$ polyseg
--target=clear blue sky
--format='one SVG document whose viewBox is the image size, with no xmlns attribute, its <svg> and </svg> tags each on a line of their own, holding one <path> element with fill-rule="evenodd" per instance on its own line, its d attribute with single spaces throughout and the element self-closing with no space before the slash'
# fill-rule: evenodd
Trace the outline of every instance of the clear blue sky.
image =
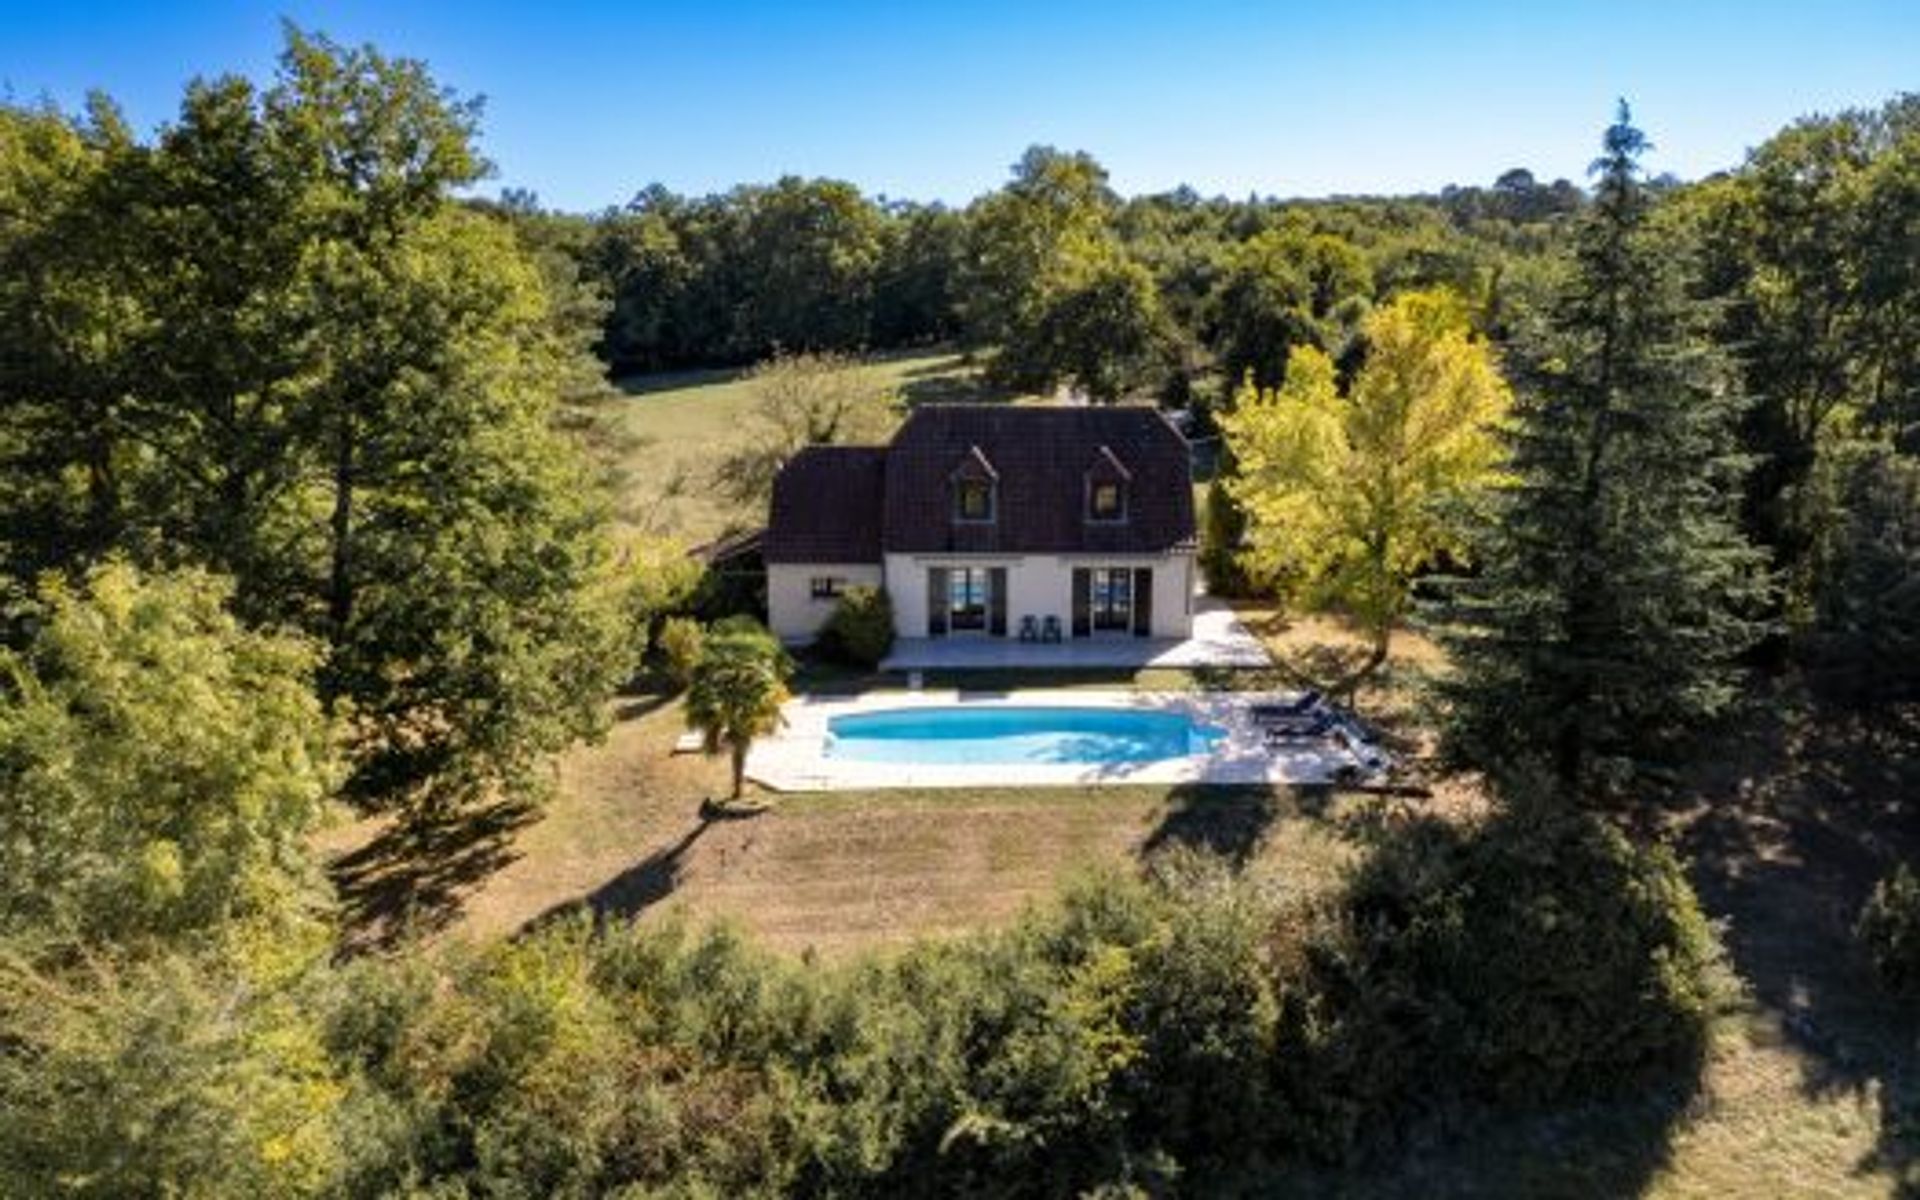
<svg viewBox="0 0 1920 1200">
<path fill-rule="evenodd" d="M 1126 193 L 1190 183 L 1205 193 L 1299 195 L 1430 190 L 1449 182 L 1486 182 L 1511 165 L 1578 179 L 1617 95 L 1627 95 L 1658 148 L 1649 165 L 1690 178 L 1737 162 L 1747 148 L 1799 114 L 1875 103 L 1920 85 L 1920 0 L 1625 0 L 1601 5 L 1564 0 L 1223 4 L 1200 0 L 1104 3 L 704 3 L 699 0 L 511 4 L 358 0 L 169 4 L 157 0 L 0 0 L 0 84 L 19 102 L 46 96 L 71 107 L 92 86 L 111 92 L 143 131 L 168 120 L 188 77 L 237 71 L 265 79 L 278 47 L 280 14 L 346 42 L 372 41 L 388 52 L 425 58 L 444 83 L 488 98 L 483 143 L 499 174 L 486 188 L 529 186 L 549 205 L 585 211 L 621 202 L 650 180 L 695 193 L 792 173 L 841 177 L 890 196 L 963 201 L 1004 181 L 1008 165 L 1032 142 L 1092 151 Z"/>
</svg>

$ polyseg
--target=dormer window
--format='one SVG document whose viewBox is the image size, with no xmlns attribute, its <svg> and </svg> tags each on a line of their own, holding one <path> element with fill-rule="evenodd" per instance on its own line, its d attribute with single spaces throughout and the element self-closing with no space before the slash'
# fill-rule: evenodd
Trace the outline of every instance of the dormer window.
<svg viewBox="0 0 1920 1200">
<path fill-rule="evenodd" d="M 1090 523 L 1124 523 L 1127 519 L 1128 492 L 1131 474 L 1109 447 L 1102 446 L 1085 473 L 1085 519 Z"/>
<path fill-rule="evenodd" d="M 956 483 L 955 494 L 955 519 L 960 521 L 989 522 L 994 519 L 994 501 L 992 484 L 984 481 L 962 480 Z"/>
<path fill-rule="evenodd" d="M 958 523 L 993 523 L 997 517 L 997 473 L 978 447 L 974 445 L 951 474 L 952 498 L 952 519 Z"/>
</svg>

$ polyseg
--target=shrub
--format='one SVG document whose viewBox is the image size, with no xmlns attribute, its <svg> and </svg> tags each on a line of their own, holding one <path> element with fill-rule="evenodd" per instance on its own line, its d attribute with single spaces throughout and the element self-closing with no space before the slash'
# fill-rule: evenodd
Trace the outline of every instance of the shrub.
<svg viewBox="0 0 1920 1200">
<path fill-rule="evenodd" d="M 1856 927 L 1856 937 L 1865 950 L 1879 980 L 1888 992 L 1903 999 L 1920 1000 L 1920 875 L 1903 863 L 1879 882 L 1864 907 Z"/>
<path fill-rule="evenodd" d="M 876 668 L 891 649 L 894 637 L 893 613 L 888 595 L 884 589 L 857 585 L 844 591 L 823 630 L 820 639 L 823 650 L 858 666 Z"/>
<path fill-rule="evenodd" d="M 667 676 L 676 688 L 684 690 L 691 682 L 705 646 L 706 635 L 699 623 L 690 617 L 668 617 L 664 622 L 657 640 L 665 665 Z"/>
<path fill-rule="evenodd" d="M 1362 1131 L 1421 1116 L 1447 1117 L 1451 1106 L 1537 1104 L 1614 1092 L 1661 1077 L 1684 1078 L 1700 1069 L 1711 1013 L 1715 942 L 1675 858 L 1662 848 L 1638 848 L 1594 816 L 1524 806 L 1469 832 L 1432 820 L 1393 835 L 1358 872 L 1344 896 L 1305 941 L 1299 978 L 1282 981 L 1283 1009 L 1277 1065 L 1294 1144 L 1323 1158 L 1341 1158 L 1357 1147 Z"/>
</svg>

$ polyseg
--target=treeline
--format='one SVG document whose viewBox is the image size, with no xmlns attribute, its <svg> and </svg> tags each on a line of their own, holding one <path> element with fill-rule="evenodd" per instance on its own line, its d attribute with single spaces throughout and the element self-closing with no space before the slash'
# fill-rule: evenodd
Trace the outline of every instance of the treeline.
<svg viewBox="0 0 1920 1200">
<path fill-rule="evenodd" d="M 1522 169 L 1506 173 L 1490 188 L 1449 188 L 1439 197 L 1318 202 L 1207 199 L 1189 189 L 1122 199 L 1091 156 L 1034 146 L 1015 164 L 1009 184 L 959 209 L 869 197 L 843 181 L 791 178 L 697 198 L 650 186 L 622 208 L 591 217 L 542 212 L 533 196 L 509 193 L 494 205 L 544 245 L 561 248 L 611 304 L 598 351 L 613 373 L 758 361 L 774 352 L 883 350 L 954 340 L 998 353 L 992 360 L 1008 383 L 1039 388 L 1067 381 L 1098 395 L 1141 390 L 1181 395 L 1216 357 L 1233 382 L 1249 366 L 1270 374 L 1287 336 L 1325 337 L 1354 325 L 1352 305 L 1384 291 L 1446 283 L 1476 297 L 1493 314 L 1548 243 L 1554 223 L 1579 210 L 1584 194 L 1565 180 L 1543 185 Z"/>
</svg>

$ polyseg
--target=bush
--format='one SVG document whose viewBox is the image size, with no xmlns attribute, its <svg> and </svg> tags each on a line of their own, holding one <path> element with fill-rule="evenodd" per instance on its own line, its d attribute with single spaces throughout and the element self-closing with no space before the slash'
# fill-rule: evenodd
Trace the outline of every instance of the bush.
<svg viewBox="0 0 1920 1200">
<path fill-rule="evenodd" d="M 884 589 L 855 585 L 843 593 L 820 635 L 820 646 L 829 653 L 852 664 L 868 668 L 876 668 L 892 648 L 894 637 L 893 613 L 888 595 Z"/>
<path fill-rule="evenodd" d="M 1715 943 L 1675 858 L 1663 849 L 1636 848 L 1596 817 L 1524 807 L 1467 832 L 1437 821 L 1420 822 L 1382 845 L 1304 944 L 1299 978 L 1282 980 L 1283 1010 L 1277 1063 L 1293 1144 L 1321 1158 L 1342 1159 L 1362 1141 L 1362 1132 L 1422 1117 L 1446 1118 L 1459 1105 L 1533 1105 L 1622 1091 L 1658 1078 L 1690 1078 L 1702 1064 L 1712 1007 Z"/>
<path fill-rule="evenodd" d="M 690 617 L 668 617 L 664 622 L 657 640 L 665 665 L 666 674 L 676 688 L 683 690 L 691 683 L 695 670 L 704 651 L 706 635 L 699 623 Z"/>
<path fill-rule="evenodd" d="M 1888 992 L 1903 999 L 1920 1000 L 1920 875 L 1903 863 L 1879 882 L 1864 907 L 1856 927 L 1856 937 L 1864 949 L 1879 979 Z"/>
</svg>

